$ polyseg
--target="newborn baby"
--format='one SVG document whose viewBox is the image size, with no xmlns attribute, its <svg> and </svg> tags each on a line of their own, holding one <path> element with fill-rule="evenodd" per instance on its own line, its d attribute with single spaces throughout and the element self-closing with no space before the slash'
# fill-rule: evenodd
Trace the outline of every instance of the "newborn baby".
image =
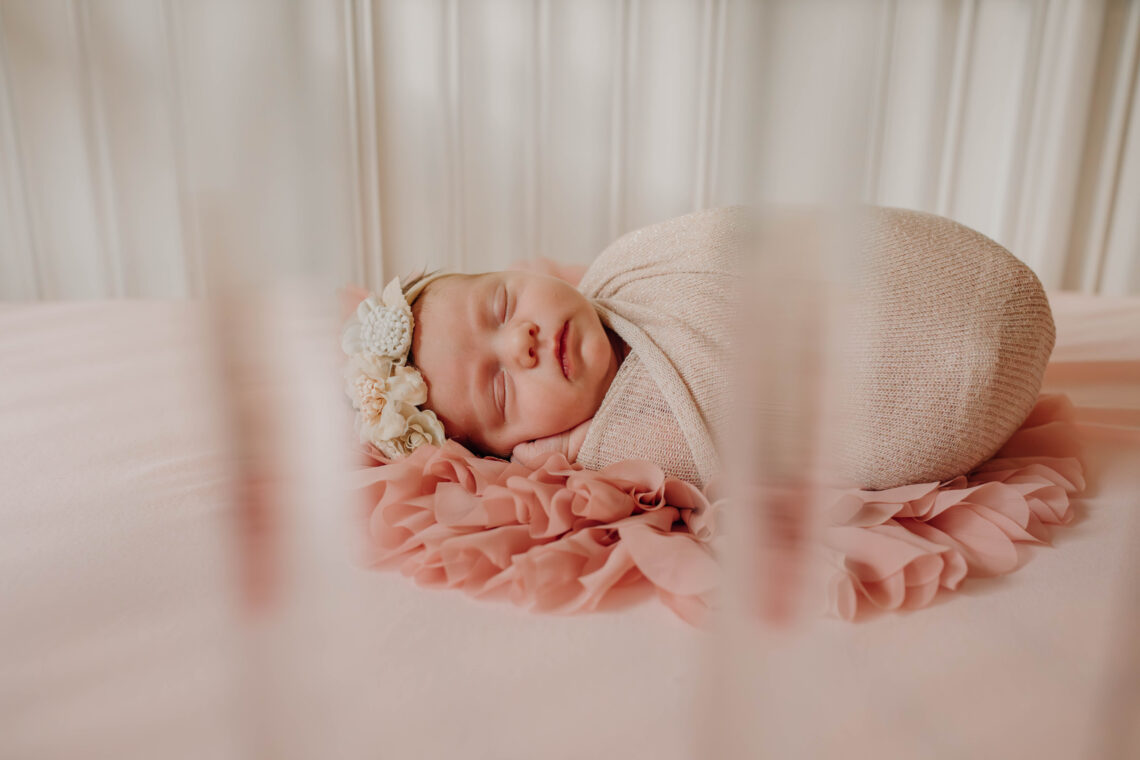
<svg viewBox="0 0 1140 760">
<path fill-rule="evenodd" d="M 455 437 L 477 451 L 537 464 L 552 449 L 592 470 L 628 459 L 649 460 L 673 477 L 704 487 L 720 467 L 716 446 L 730 422 L 729 379 L 733 325 L 739 304 L 741 254 L 755 244 L 755 219 L 746 208 L 726 208 L 686 215 L 624 235 L 604 250 L 588 268 L 576 289 L 564 280 L 527 272 L 497 272 L 471 276 L 436 273 L 387 286 L 381 299 L 367 298 L 346 328 L 342 346 L 351 358 L 348 381 L 361 437 L 392 459 L 421 445 Z M 999 244 L 951 220 L 910 210 L 864 208 L 858 242 L 861 265 L 850 298 L 854 304 L 844 350 L 849 363 L 840 401 L 846 421 L 834 468 L 844 483 L 875 489 L 943 480 L 963 474 L 994 454 L 1033 409 L 1055 333 L 1046 296 L 1034 274 Z M 774 215 L 763 242 L 771 261 L 792 261 L 817 228 L 813 215 Z M 780 329 L 778 318 L 764 329 Z"/>
<path fill-rule="evenodd" d="M 578 288 L 550 275 L 517 271 L 469 275 L 438 273 L 389 284 L 382 299 L 368 298 L 346 328 L 343 347 L 352 358 L 348 379 L 362 437 L 391 459 L 422 445 L 453 437 L 478 452 L 535 463 L 553 449 L 593 470 L 625 459 L 648 459 L 672 476 L 703 486 L 717 469 L 713 430 L 725 421 L 728 391 L 725 372 L 734 266 L 739 256 L 744 209 L 719 209 L 684 216 L 628 234 L 609 246 L 586 271 Z"/>
</svg>

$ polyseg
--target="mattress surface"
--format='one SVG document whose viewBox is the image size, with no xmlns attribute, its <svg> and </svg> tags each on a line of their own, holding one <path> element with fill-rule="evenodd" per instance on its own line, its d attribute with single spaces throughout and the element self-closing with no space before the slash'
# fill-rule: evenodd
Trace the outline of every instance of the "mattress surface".
<svg viewBox="0 0 1140 760">
<path fill-rule="evenodd" d="M 657 602 L 580 617 L 536 616 L 506 605 L 418 588 L 397 573 L 348 568 L 347 554 L 298 566 L 337 569 L 288 579 L 287 610 L 270 622 L 250 622 L 235 584 L 242 548 L 235 529 L 224 409 L 212 389 L 207 325 L 199 305 L 180 302 L 68 303 L 0 306 L 0 600 L 0 757 L 233 758 L 255 755 L 303 756 L 336 747 L 339 756 L 512 758 L 707 757 L 709 744 L 760 751 L 772 757 L 811 756 L 931 756 L 1074 757 L 1089 755 L 1122 702 L 1111 693 L 1115 671 L 1128 664 L 1127 575 L 1140 535 L 1140 302 L 1054 294 L 1057 344 L 1044 391 L 1069 393 L 1078 411 L 1089 485 L 1072 525 L 1055 530 L 1053 547 L 1023 547 L 1025 565 L 1009 577 L 967 580 L 961 591 L 915 613 L 882 614 L 858 625 L 825 619 L 791 636 L 728 637 L 691 628 Z"/>
</svg>

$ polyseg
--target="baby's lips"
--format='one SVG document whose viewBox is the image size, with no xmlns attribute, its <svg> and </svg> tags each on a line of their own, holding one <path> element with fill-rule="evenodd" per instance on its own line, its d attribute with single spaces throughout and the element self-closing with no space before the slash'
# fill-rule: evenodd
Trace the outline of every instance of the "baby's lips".
<svg viewBox="0 0 1140 760">
<path fill-rule="evenodd" d="M 563 331 L 565 330 L 565 322 L 558 330 L 553 333 L 551 344 L 551 354 L 556 365 L 560 364 L 559 348 L 561 343 Z"/>
<path fill-rule="evenodd" d="M 564 353 L 568 356 L 569 348 L 567 339 L 570 325 L 570 320 L 566 320 L 555 335 L 553 340 L 552 351 L 553 361 L 565 378 L 569 381 L 569 374 L 563 360 Z"/>
</svg>

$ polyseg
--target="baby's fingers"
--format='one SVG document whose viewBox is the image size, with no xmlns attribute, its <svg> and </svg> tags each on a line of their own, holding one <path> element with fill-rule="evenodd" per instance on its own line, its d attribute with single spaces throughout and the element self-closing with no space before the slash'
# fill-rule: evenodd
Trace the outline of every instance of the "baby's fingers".
<svg viewBox="0 0 1140 760">
<path fill-rule="evenodd" d="M 536 454 L 534 442 L 525 442 L 517 445 L 512 449 L 511 461 L 522 464 L 529 467 L 533 466 L 532 462 Z"/>
<path fill-rule="evenodd" d="M 509 461 L 525 464 L 528 458 L 526 447 L 530 444 L 526 443 L 520 443 L 513 448 Z"/>
<path fill-rule="evenodd" d="M 512 451 L 511 460 L 525 465 L 529 467 L 535 467 L 544 462 L 551 452 L 562 452 L 565 456 L 565 449 L 566 439 L 565 434 L 517 444 Z"/>
</svg>

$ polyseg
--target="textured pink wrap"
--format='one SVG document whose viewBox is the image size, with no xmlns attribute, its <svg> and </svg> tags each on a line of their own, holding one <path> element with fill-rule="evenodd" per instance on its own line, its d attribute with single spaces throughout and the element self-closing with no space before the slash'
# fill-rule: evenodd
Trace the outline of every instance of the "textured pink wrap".
<svg viewBox="0 0 1140 760">
<path fill-rule="evenodd" d="M 712 535 L 710 504 L 698 489 L 682 481 L 666 478 L 659 467 L 644 461 L 623 462 L 598 471 L 586 470 L 553 453 L 536 469 L 501 460 L 477 457 L 452 440 L 439 447 L 423 446 L 404 460 L 359 471 L 359 484 L 368 494 L 366 521 L 370 540 L 369 560 L 378 565 L 398 561 L 401 571 L 422 585 L 459 588 L 475 596 L 506 594 L 516 603 L 541 611 L 568 613 L 592 611 L 614 589 L 636 583 L 650 582 L 665 603 L 689 622 L 699 623 L 707 607 L 707 596 L 716 585 L 717 565 L 705 543 Z"/>
<path fill-rule="evenodd" d="M 499 594 L 536 611 L 571 613 L 594 611 L 614 590 L 636 584 L 651 585 L 659 598 L 684 619 L 699 626 L 705 618 L 720 572 L 708 544 L 715 532 L 714 507 L 696 487 L 669 477 L 648 461 L 627 461 L 593 472 L 553 454 L 536 469 L 500 460 L 476 457 L 452 440 L 439 447 L 423 446 L 405 460 L 359 470 L 357 484 L 365 490 L 369 561 L 375 565 L 396 564 L 420 585 L 461 589 L 478 597 Z M 1085 487 L 1080 463 L 1076 457 L 1068 399 L 1046 395 L 998 455 L 967 475 L 942 483 L 910 485 L 883 491 L 837 491 L 822 538 L 836 569 L 830 587 L 830 612 L 852 621 L 866 608 L 913 609 L 928 605 L 940 589 L 956 590 L 965 577 L 1002 575 L 1017 568 L 1016 542 L 1048 543 L 1048 527 L 1071 520 L 1070 496 Z"/>
</svg>

